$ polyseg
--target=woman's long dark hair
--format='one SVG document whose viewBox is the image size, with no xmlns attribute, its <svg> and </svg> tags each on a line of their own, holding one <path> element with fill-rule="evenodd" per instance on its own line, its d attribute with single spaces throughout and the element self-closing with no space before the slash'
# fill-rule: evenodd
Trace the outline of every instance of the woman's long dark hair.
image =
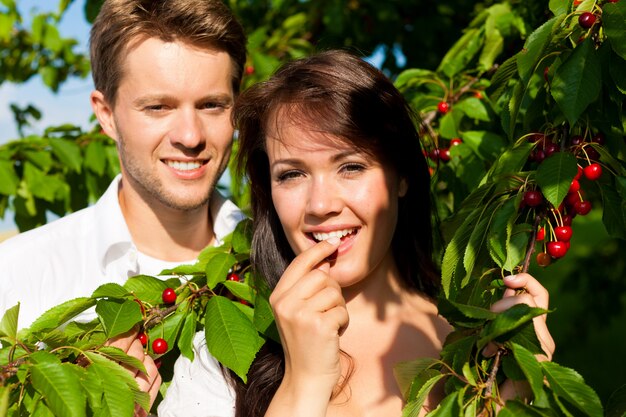
<svg viewBox="0 0 626 417">
<path fill-rule="evenodd" d="M 431 297 L 435 297 L 440 285 L 440 279 L 432 260 L 432 242 L 430 178 L 421 148 L 413 114 L 403 96 L 383 73 L 361 59 L 345 51 L 335 50 L 321 53 L 285 64 L 267 81 L 251 87 L 238 98 L 234 113 L 235 124 L 238 129 L 239 150 L 238 161 L 240 169 L 244 169 L 250 182 L 252 211 L 254 226 L 251 257 L 252 263 L 270 287 L 274 288 L 285 269 L 294 257 L 272 203 L 269 164 L 265 145 L 266 133 L 271 130 L 278 114 L 317 131 L 326 133 L 345 141 L 378 158 L 384 165 L 395 169 L 399 177 L 407 181 L 409 190 L 399 201 L 398 221 L 392 243 L 392 251 L 405 287 Z M 237 417 L 256 417 L 264 414 L 280 383 L 284 372 L 284 358 L 281 346 L 269 340 L 258 354 L 248 374 L 248 385 L 239 383 L 237 389 Z"/>
</svg>

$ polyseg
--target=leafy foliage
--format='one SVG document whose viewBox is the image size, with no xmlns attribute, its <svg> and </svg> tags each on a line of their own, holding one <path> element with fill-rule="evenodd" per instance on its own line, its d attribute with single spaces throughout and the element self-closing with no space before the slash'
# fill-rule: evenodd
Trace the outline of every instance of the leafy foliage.
<svg viewBox="0 0 626 417">
<path fill-rule="evenodd" d="M 394 369 L 407 402 L 402 416 L 417 416 L 429 391 L 443 380 L 446 397 L 428 416 L 487 415 L 536 416 L 604 415 L 602 402 L 577 371 L 553 362 L 539 362 L 536 355 L 542 354 L 531 320 L 546 311 L 518 305 L 499 315 L 488 309 L 501 296 L 503 275 L 563 262 L 549 249 L 560 239 L 557 230 L 588 214 L 584 206 L 602 209 L 602 223 L 611 237 L 626 238 L 626 175 L 623 104 L 626 93 L 625 1 L 561 1 L 439 2 L 433 10 L 449 24 L 434 30 L 429 3 L 421 7 L 415 2 L 334 1 L 312 2 L 289 0 L 268 3 L 231 0 L 229 4 L 251 31 L 244 88 L 267 77 L 283 60 L 306 55 L 319 47 L 344 45 L 369 52 L 382 45 L 385 69 L 419 115 L 424 152 L 429 161 L 442 238 L 439 249 L 444 290 L 438 310 L 455 326 L 438 358 L 419 358 Z M 103 344 L 106 338 L 142 325 L 150 340 L 162 336 L 171 348 L 164 358 L 181 354 L 193 359 L 192 340 L 197 331 L 204 331 L 210 352 L 244 380 L 252 359 L 267 338 L 278 339 L 266 290 L 248 267 L 249 229 L 245 221 L 221 247 L 204 249 L 195 265 L 182 265 L 164 273 L 165 277 L 133 276 L 122 286 L 107 283 L 88 297 L 69 301 L 42 315 L 29 329 L 16 329 L 19 304 L 8 311 L 0 323 L 1 361 L 0 416 L 19 414 L 85 415 L 94 410 L 117 416 L 132 415 L 133 402 L 147 407 L 146 398 L 118 363 L 133 364 L 133 358 Z M 96 200 L 119 169 L 113 143 L 95 128 L 88 133 L 68 124 L 0 147 L 0 217 L 11 207 L 22 231 L 45 222 L 48 211 L 60 216 Z M 18 26 L 21 19 L 12 1 L 3 1 L 8 16 L 0 16 L 0 42 L 19 42 L 24 52 L 43 45 L 43 55 L 53 56 L 63 41 L 52 29 L 69 3 L 63 1 L 58 14 L 48 14 L 33 21 L 32 35 Z M 83 74 L 84 57 L 75 57 L 56 70 L 46 60 L 40 62 L 40 74 L 52 89 L 72 74 Z M 500 398 L 503 379 L 526 382 L 535 400 Z M 240 206 L 246 208 L 250 198 L 244 181 L 234 177 L 229 192 Z M 622 415 L 626 397 L 622 387 L 606 403 L 606 415 Z M 12 108 L 21 127 L 38 116 L 37 108 Z M 95 306 L 99 318 L 91 323 L 70 322 L 78 313 Z M 177 290 L 176 304 L 162 306 L 161 293 L 168 285 Z M 579 26 L 578 17 L 585 11 L 598 16 L 591 29 Z M 581 170 L 596 163 L 603 169 L 602 177 L 591 180 Z M 436 38 L 449 39 L 450 49 L 433 56 Z M 87 18 L 94 18 L 100 1 L 86 0 Z M 497 353 L 491 357 L 481 355 L 485 345 L 497 345 Z M 235 269 L 244 279 L 239 282 L 227 281 L 227 273 Z M 395 55 L 401 51 L 409 64 L 402 72 Z M 539 192 L 541 202 L 529 204 L 527 192 Z M 24 33 L 13 40 L 6 36 L 8 26 Z M 67 55 L 73 46 L 69 40 L 62 49 Z"/>
</svg>

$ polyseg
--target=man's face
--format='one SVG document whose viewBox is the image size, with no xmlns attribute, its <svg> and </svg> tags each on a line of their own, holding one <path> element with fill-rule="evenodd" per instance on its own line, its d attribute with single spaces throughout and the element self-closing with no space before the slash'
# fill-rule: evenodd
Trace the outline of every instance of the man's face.
<svg viewBox="0 0 626 417">
<path fill-rule="evenodd" d="M 104 131 L 117 141 L 125 188 L 129 187 L 149 205 L 159 204 L 179 210 L 193 210 L 205 205 L 215 185 L 227 165 L 231 149 L 233 130 L 231 115 L 234 99 L 232 84 L 232 60 L 226 52 L 196 48 L 181 42 L 164 42 L 155 38 L 149 38 L 138 43 L 129 50 L 123 63 L 123 77 L 120 82 L 115 103 L 109 118 L 110 123 L 102 123 Z"/>
</svg>

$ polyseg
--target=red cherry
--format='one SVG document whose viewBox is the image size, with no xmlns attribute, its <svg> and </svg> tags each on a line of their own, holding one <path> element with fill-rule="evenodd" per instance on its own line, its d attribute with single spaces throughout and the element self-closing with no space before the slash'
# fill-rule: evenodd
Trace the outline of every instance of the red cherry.
<svg viewBox="0 0 626 417">
<path fill-rule="evenodd" d="M 162 299 L 165 304 L 174 304 L 176 300 L 177 296 L 175 292 L 172 288 L 167 288 L 163 291 L 162 295 Z"/>
<path fill-rule="evenodd" d="M 168 345 L 166 341 L 162 338 L 158 338 L 153 341 L 152 345 L 152 349 L 155 354 L 162 354 L 166 353 L 168 349 Z"/>
<path fill-rule="evenodd" d="M 444 101 L 442 101 L 438 103 L 437 107 L 438 111 L 442 114 L 446 114 L 450 109 L 450 105 L 446 102 Z"/>
<path fill-rule="evenodd" d="M 592 142 L 594 142 L 600 145 L 604 145 L 606 142 L 606 140 L 604 135 L 602 132 L 598 132 L 597 134 L 592 137 Z"/>
<path fill-rule="evenodd" d="M 537 133 L 533 133 L 528 137 L 529 141 L 534 143 L 537 142 L 542 141 L 545 139 L 545 135 L 543 133 L 535 132 Z"/>
<path fill-rule="evenodd" d="M 449 148 L 444 148 L 439 150 L 439 157 L 443 162 L 447 162 L 450 161 L 450 152 Z"/>
<path fill-rule="evenodd" d="M 592 160 L 596 160 L 596 161 L 600 159 L 600 156 L 599 152 L 595 149 L 591 147 L 586 147 L 585 149 L 587 157 Z"/>
<path fill-rule="evenodd" d="M 572 235 L 572 230 L 570 226 L 560 226 L 562 227 L 557 227 L 554 229 L 555 235 L 558 241 L 560 241 L 565 242 L 570 240 Z"/>
<path fill-rule="evenodd" d="M 474 97 L 480 100 L 481 99 L 483 98 L 482 92 L 478 91 L 474 93 Z"/>
<path fill-rule="evenodd" d="M 607 0 L 608 3 L 616 3 L 620 0 Z"/>
<path fill-rule="evenodd" d="M 592 207 L 591 203 L 592 202 L 583 200 L 584 201 L 577 201 L 574 205 L 573 207 L 576 214 L 583 215 L 583 216 L 589 213 Z"/>
<path fill-rule="evenodd" d="M 238 274 L 233 272 L 227 275 L 227 280 L 239 282 L 240 280 L 240 278 Z"/>
<path fill-rule="evenodd" d="M 429 156 L 430 159 L 435 162 L 439 160 L 440 152 L 440 150 L 436 148 L 432 150 L 431 150 L 428 156 Z"/>
<path fill-rule="evenodd" d="M 578 22 L 581 27 L 585 29 L 589 29 L 590 28 L 594 25 L 596 20 L 596 16 L 592 13 L 588 12 L 583 12 L 579 17 Z"/>
<path fill-rule="evenodd" d="M 250 65 L 245 68 L 245 73 L 246 75 L 250 75 L 254 73 L 255 71 L 255 70 L 254 66 Z"/>
<path fill-rule="evenodd" d="M 575 193 L 579 191 L 580 189 L 580 184 L 578 180 L 574 179 L 571 183 L 569 188 L 568 193 Z"/>
<path fill-rule="evenodd" d="M 545 146 L 544 151 L 544 152 L 547 158 L 548 157 L 552 155 L 559 150 L 559 146 L 554 143 L 550 143 Z"/>
<path fill-rule="evenodd" d="M 583 172 L 586 178 L 592 181 L 599 179 L 602 174 L 602 167 L 597 163 L 593 163 L 583 168 Z"/>
<path fill-rule="evenodd" d="M 535 207 L 539 205 L 543 202 L 543 198 L 542 194 L 538 191 L 530 190 L 531 191 L 526 191 L 523 197 L 523 200 L 526 205 L 531 207 Z"/>
<path fill-rule="evenodd" d="M 569 215 L 563 215 L 561 219 L 562 219 L 562 222 L 563 226 L 571 226 L 573 218 Z"/>
<path fill-rule="evenodd" d="M 148 342 L 148 338 L 146 334 L 144 332 L 140 332 L 137 337 L 141 343 L 144 347 L 146 346 Z"/>
<path fill-rule="evenodd" d="M 583 174 L 583 170 L 581 166 L 579 164 L 577 167 L 577 173 L 574 178 L 576 180 L 580 180 Z"/>
<path fill-rule="evenodd" d="M 568 250 L 566 245 L 565 242 L 556 241 L 552 241 L 547 243 L 547 251 L 550 255 L 552 257 L 556 259 L 557 258 L 564 257 Z"/>
<path fill-rule="evenodd" d="M 571 141 L 572 145 L 577 146 L 584 142 L 584 140 L 583 136 L 579 135 L 575 135 L 571 137 Z"/>
<path fill-rule="evenodd" d="M 543 76 L 546 82 L 549 82 L 549 70 L 550 70 L 549 66 L 544 67 Z"/>
<path fill-rule="evenodd" d="M 450 147 L 456 146 L 462 144 L 463 142 L 461 138 L 452 138 L 450 142 Z"/>
<path fill-rule="evenodd" d="M 544 240 L 545 236 L 545 229 L 544 227 L 540 227 L 538 231 L 537 230 L 536 239 L 537 241 L 541 241 Z"/>
<path fill-rule="evenodd" d="M 544 252 L 539 252 L 536 257 L 536 261 L 538 265 L 544 267 L 550 265 L 551 261 L 551 256 Z"/>
<path fill-rule="evenodd" d="M 581 198 L 577 191 L 572 193 L 568 193 L 565 198 L 565 203 L 568 207 L 572 207 L 578 202 L 582 199 Z"/>
</svg>

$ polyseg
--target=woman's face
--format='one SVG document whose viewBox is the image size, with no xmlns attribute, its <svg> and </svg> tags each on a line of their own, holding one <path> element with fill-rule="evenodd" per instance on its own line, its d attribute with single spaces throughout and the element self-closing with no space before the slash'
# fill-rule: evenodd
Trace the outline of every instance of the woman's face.
<svg viewBox="0 0 626 417">
<path fill-rule="evenodd" d="M 364 153 L 348 142 L 329 135 L 312 131 L 291 122 L 277 122 L 275 131 L 269 133 L 266 139 L 267 154 L 269 159 L 272 200 L 289 244 L 296 255 L 322 240 L 334 235 L 342 238 L 335 261 L 331 264 L 330 275 L 344 288 L 361 281 L 383 265 L 393 266 L 391 243 L 397 221 L 398 198 L 406 193 L 406 183 L 400 180 L 394 170 L 384 166 L 376 158 Z"/>
</svg>

